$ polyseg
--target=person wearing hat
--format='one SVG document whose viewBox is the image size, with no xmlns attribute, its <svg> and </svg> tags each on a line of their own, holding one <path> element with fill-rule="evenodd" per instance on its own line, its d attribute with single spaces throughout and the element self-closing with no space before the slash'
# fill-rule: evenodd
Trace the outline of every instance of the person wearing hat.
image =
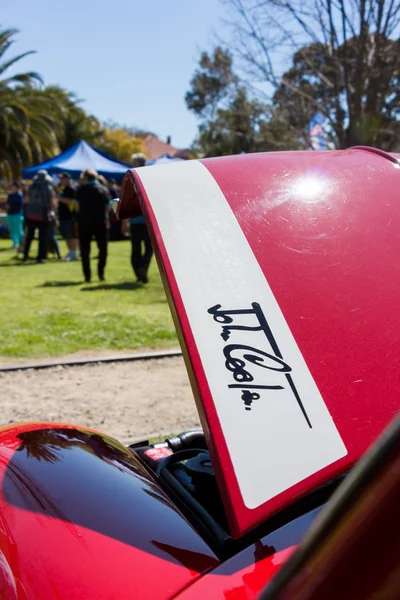
<svg viewBox="0 0 400 600">
<path fill-rule="evenodd" d="M 27 208 L 27 229 L 26 240 L 24 250 L 24 261 L 28 261 L 30 247 L 35 234 L 36 228 L 39 233 L 39 246 L 37 258 L 37 263 L 43 263 L 46 256 L 46 247 L 48 230 L 49 216 L 50 212 L 55 209 L 55 193 L 52 185 L 53 181 L 46 170 L 39 170 L 36 175 L 32 184 L 29 189 L 29 202 Z"/>
<path fill-rule="evenodd" d="M 90 254 L 91 241 L 94 236 L 99 250 L 98 265 L 98 276 L 100 281 L 104 281 L 104 274 L 107 257 L 107 230 L 109 227 L 109 214 L 111 207 L 111 199 L 107 188 L 99 182 L 97 172 L 92 169 L 87 169 L 81 174 L 82 184 L 76 194 L 76 198 L 79 208 L 78 212 L 79 240 L 83 271 L 86 283 L 90 283 L 91 279 Z"/>
<path fill-rule="evenodd" d="M 76 198 L 77 187 L 67 172 L 64 172 L 59 175 L 60 182 L 63 187 L 62 191 L 59 195 L 58 209 L 59 229 L 61 234 L 67 245 L 68 251 L 67 255 L 63 259 L 67 261 L 74 261 L 78 260 L 77 253 L 78 241 L 75 234 L 76 214 L 74 202 L 75 196 Z"/>
</svg>

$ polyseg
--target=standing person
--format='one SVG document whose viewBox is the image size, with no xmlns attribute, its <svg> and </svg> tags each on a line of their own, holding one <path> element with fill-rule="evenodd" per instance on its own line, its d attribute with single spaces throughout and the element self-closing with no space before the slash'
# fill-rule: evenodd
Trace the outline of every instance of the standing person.
<svg viewBox="0 0 400 600">
<path fill-rule="evenodd" d="M 17 182 L 13 182 L 11 186 L 11 190 L 8 196 L 6 205 L 7 219 L 7 223 L 13 245 L 12 248 L 17 249 L 17 253 L 23 237 L 23 195 L 20 186 Z"/>
<path fill-rule="evenodd" d="M 138 281 L 147 284 L 148 282 L 148 271 L 151 259 L 153 255 L 153 251 L 151 242 L 147 227 L 143 216 L 139 216 L 135 218 L 129 219 L 130 226 L 131 248 L 131 264 Z"/>
<path fill-rule="evenodd" d="M 68 173 L 64 172 L 59 175 L 61 185 L 63 186 L 62 192 L 59 196 L 58 209 L 59 229 L 61 234 L 67 245 L 68 251 L 67 255 L 63 259 L 67 261 L 74 261 L 78 260 L 77 253 L 78 241 L 75 233 L 76 217 L 76 213 L 74 200 L 76 196 L 77 186 L 70 177 Z"/>
<path fill-rule="evenodd" d="M 47 235 L 48 237 L 46 251 L 46 259 L 49 252 L 56 254 L 58 259 L 61 260 L 61 255 L 58 242 L 56 235 L 56 230 L 59 225 L 59 221 L 58 221 L 56 212 L 54 210 L 50 210 L 48 216 L 48 224 Z"/>
<path fill-rule="evenodd" d="M 107 186 L 112 200 L 119 198 L 120 190 L 115 179 L 109 179 L 111 180 L 107 180 Z"/>
<path fill-rule="evenodd" d="M 131 244 L 131 264 L 138 281 L 147 284 L 148 282 L 148 270 L 153 253 L 150 237 L 143 216 L 140 216 L 135 218 L 129 219 Z M 139 153 L 132 155 L 132 164 L 134 168 L 136 168 L 144 166 L 146 160 L 144 155 Z"/>
<path fill-rule="evenodd" d="M 82 173 L 83 183 L 77 192 L 76 197 L 79 208 L 78 214 L 79 236 L 79 240 L 83 271 L 86 283 L 90 283 L 91 279 L 90 256 L 91 239 L 95 238 L 99 250 L 98 265 L 98 276 L 100 281 L 104 281 L 104 273 L 107 257 L 107 230 L 109 226 L 110 197 L 107 188 L 98 181 L 98 173 L 92 169 L 88 169 Z"/>
<path fill-rule="evenodd" d="M 53 180 L 48 174 L 46 170 L 39 170 L 32 184 L 29 189 L 29 202 L 27 208 L 27 230 L 23 261 L 28 261 L 29 251 L 36 229 L 39 231 L 39 246 L 37 258 L 37 263 L 43 263 L 46 256 L 46 249 L 49 212 L 55 208 L 55 194 L 52 185 Z"/>
<path fill-rule="evenodd" d="M 21 183 L 21 192 L 23 196 L 23 209 L 22 213 L 23 231 L 23 235 L 17 252 L 24 254 L 24 251 L 26 239 L 27 217 L 27 209 L 29 201 L 29 190 L 27 184 Z"/>
</svg>

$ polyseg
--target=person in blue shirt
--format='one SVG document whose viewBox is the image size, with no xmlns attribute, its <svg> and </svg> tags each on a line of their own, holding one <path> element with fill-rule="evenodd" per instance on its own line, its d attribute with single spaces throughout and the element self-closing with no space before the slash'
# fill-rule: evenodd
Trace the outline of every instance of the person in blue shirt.
<svg viewBox="0 0 400 600">
<path fill-rule="evenodd" d="M 6 205 L 7 219 L 7 223 L 11 239 L 13 244 L 12 248 L 18 249 L 23 237 L 23 195 L 20 186 L 17 182 L 13 182 L 11 186 L 11 190 L 8 196 Z"/>
</svg>

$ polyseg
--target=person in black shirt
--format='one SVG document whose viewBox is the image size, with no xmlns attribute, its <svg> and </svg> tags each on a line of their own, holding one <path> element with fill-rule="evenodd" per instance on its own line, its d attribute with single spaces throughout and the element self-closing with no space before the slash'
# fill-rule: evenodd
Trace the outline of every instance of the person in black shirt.
<svg viewBox="0 0 400 600">
<path fill-rule="evenodd" d="M 58 208 L 59 230 L 68 247 L 68 253 L 63 259 L 67 261 L 73 261 L 78 260 L 77 253 L 78 239 L 77 241 L 75 232 L 76 216 L 74 201 L 77 190 L 77 186 L 70 178 L 69 173 L 65 172 L 59 175 L 61 185 L 64 187 L 58 199 Z"/>
<path fill-rule="evenodd" d="M 80 249 L 84 276 L 87 283 L 91 282 L 90 253 L 91 239 L 95 238 L 99 250 L 98 267 L 98 274 L 100 281 L 104 281 L 104 273 L 107 257 L 107 230 L 109 226 L 110 196 L 107 188 L 98 182 L 98 174 L 92 169 L 88 169 L 82 173 L 83 183 L 76 193 L 76 198 L 79 208 L 78 214 L 79 236 Z"/>
<path fill-rule="evenodd" d="M 119 198 L 120 192 L 120 190 L 115 179 L 111 179 L 107 181 L 107 186 L 112 200 Z"/>
</svg>

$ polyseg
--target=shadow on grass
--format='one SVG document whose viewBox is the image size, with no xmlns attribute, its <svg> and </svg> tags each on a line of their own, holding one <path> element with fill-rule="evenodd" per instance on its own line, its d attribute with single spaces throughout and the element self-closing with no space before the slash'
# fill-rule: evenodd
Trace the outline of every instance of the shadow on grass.
<svg viewBox="0 0 400 600">
<path fill-rule="evenodd" d="M 47 281 L 42 284 L 36 287 L 52 288 L 59 287 L 66 287 L 83 285 L 84 283 L 82 280 L 80 281 Z"/>
<path fill-rule="evenodd" d="M 143 289 L 143 284 L 138 283 L 134 282 L 124 282 L 120 283 L 111 283 L 109 284 L 105 283 L 93 286 L 94 285 L 88 284 L 80 290 L 83 292 L 90 292 L 100 290 L 125 290 L 130 291 L 132 290 Z"/>
<path fill-rule="evenodd" d="M 11 267 L 28 266 L 36 265 L 37 264 L 35 260 L 28 261 L 24 262 L 20 259 L 14 259 L 13 262 L 1 263 L 0 264 L 0 269 L 2 268 Z"/>
<path fill-rule="evenodd" d="M 8 262 L 0 262 L 0 268 L 7 267 L 29 266 L 38 265 L 37 258 L 29 257 L 26 261 L 21 257 L 14 256 L 10 258 Z M 42 264 L 55 264 L 59 262 L 57 258 L 53 259 L 46 258 Z"/>
</svg>

